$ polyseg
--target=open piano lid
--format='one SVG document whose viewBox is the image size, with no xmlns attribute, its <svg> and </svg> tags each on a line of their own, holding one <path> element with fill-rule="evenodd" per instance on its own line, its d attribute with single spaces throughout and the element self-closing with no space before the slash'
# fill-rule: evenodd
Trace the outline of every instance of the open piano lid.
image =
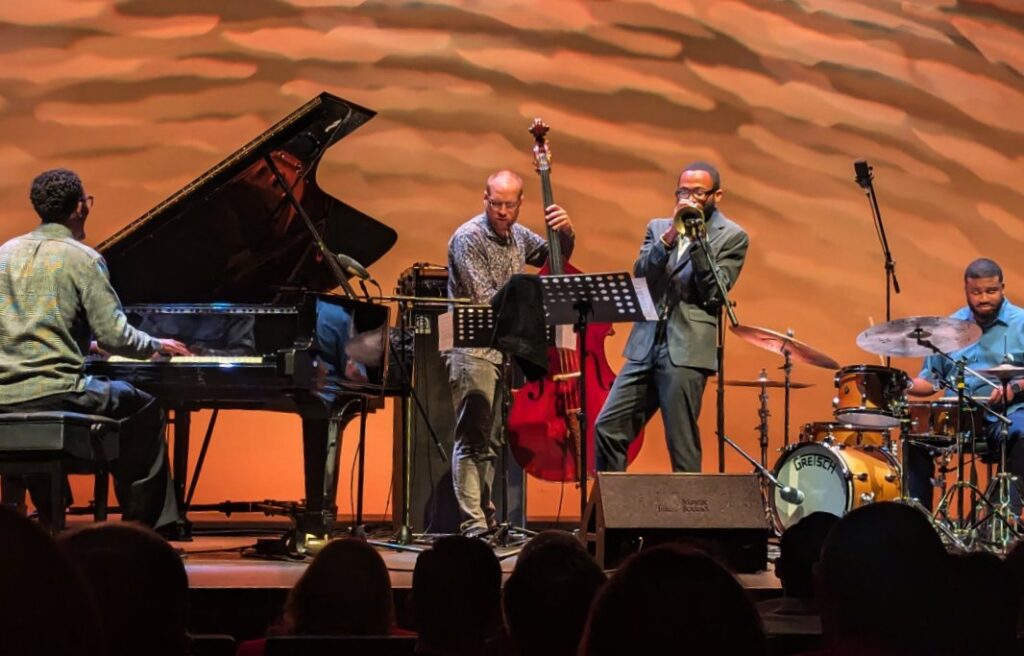
<svg viewBox="0 0 1024 656">
<path fill-rule="evenodd" d="M 351 256 L 367 267 L 384 255 L 397 240 L 396 231 L 323 192 L 316 183 L 316 168 L 323 151 L 373 117 L 375 112 L 323 92 L 245 146 L 98 246 L 110 268 L 113 286 L 125 304 L 219 302 L 256 303 L 275 302 L 283 290 L 325 291 L 337 286 L 306 225 L 287 198 L 265 159 L 269 156 L 322 235 L 329 249 Z"/>
</svg>

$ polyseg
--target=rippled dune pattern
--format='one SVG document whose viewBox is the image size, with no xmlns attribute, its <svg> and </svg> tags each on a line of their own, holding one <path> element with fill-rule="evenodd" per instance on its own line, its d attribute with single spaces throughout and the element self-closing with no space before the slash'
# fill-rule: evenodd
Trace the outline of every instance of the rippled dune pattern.
<svg viewBox="0 0 1024 656">
<path fill-rule="evenodd" d="M 323 188 L 399 230 L 400 242 L 373 270 L 388 287 L 414 261 L 444 262 L 446 237 L 478 208 L 483 179 L 495 168 L 508 166 L 529 174 L 529 121 L 539 115 L 551 125 L 556 200 L 571 210 L 580 236 L 575 262 L 587 271 L 618 270 L 631 265 L 647 218 L 670 211 L 675 174 L 690 159 L 718 162 L 726 191 L 723 209 L 750 231 L 753 246 L 735 296 L 741 322 L 795 332 L 845 364 L 878 362 L 853 343 L 858 331 L 885 319 L 882 259 L 867 203 L 853 181 L 852 160 L 866 156 L 872 164 L 903 293 L 894 299 L 894 316 L 947 313 L 962 303 L 960 273 L 968 260 L 989 255 L 1004 264 L 1010 296 L 1024 302 L 1022 194 L 1024 167 L 1024 5 L 1014 0 L 792 0 L 788 1 L 656 0 L 585 2 L 562 0 L 441 0 L 433 2 L 339 0 L 35 0 L 0 3 L 0 222 L 3 239 L 30 230 L 36 221 L 27 200 L 27 184 L 37 171 L 62 164 L 79 170 L 96 200 L 87 241 L 97 244 L 322 89 L 379 111 L 378 118 L 330 150 L 319 172 Z M 226 414 L 196 500 L 300 496 L 299 424 L 293 416 Z M 388 504 L 391 407 L 372 418 L 368 510 L 382 513 Z M 794 377 L 817 385 L 795 393 L 794 425 L 831 416 L 832 372 L 797 365 Z M 728 394 L 728 432 L 754 451 L 757 392 L 736 388 Z M 730 339 L 727 375 L 749 379 L 782 363 L 770 354 Z M 661 426 L 652 425 L 638 470 L 667 469 Z M 534 486 L 531 513 L 555 514 L 558 487 Z M 713 394 L 705 402 L 705 469 L 715 468 Z M 539 186 L 530 174 L 522 222 L 539 225 Z M 772 447 L 781 444 L 781 394 L 772 395 Z M 609 345 L 616 367 L 625 329 Z M 343 459 L 346 472 L 352 457 L 351 437 Z M 338 498 L 344 510 L 350 501 L 347 488 Z M 730 455 L 729 470 L 747 469 Z"/>
</svg>

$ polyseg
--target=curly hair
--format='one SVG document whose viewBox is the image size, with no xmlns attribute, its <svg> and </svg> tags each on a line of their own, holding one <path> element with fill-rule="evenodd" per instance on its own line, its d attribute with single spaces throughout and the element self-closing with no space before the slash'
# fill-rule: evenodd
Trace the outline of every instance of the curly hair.
<svg viewBox="0 0 1024 656">
<path fill-rule="evenodd" d="M 84 196 L 84 189 L 80 178 L 76 173 L 68 169 L 60 168 L 46 171 L 40 174 L 34 179 L 31 187 L 30 196 L 33 207 L 44 223 L 64 223 L 70 216 Z"/>
</svg>

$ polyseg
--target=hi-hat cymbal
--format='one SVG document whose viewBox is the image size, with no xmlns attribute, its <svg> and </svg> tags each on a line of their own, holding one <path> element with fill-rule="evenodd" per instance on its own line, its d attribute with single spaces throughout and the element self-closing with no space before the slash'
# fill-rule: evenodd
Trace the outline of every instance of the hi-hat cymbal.
<svg viewBox="0 0 1024 656">
<path fill-rule="evenodd" d="M 781 388 L 785 387 L 785 382 L 776 380 L 762 379 L 760 380 L 727 380 L 723 383 L 727 386 L 756 387 L 764 386 L 770 388 Z M 801 389 L 814 386 L 810 383 L 794 382 L 790 381 L 790 389 Z"/>
<path fill-rule="evenodd" d="M 1024 367 L 1013 365 L 1006 362 L 995 367 L 977 370 L 983 376 L 994 378 L 1002 382 L 1010 381 L 1019 378 L 1024 377 Z"/>
<path fill-rule="evenodd" d="M 789 353 L 794 360 L 810 365 L 834 370 L 839 368 L 838 362 L 822 352 L 788 335 L 764 328 L 740 325 L 731 327 L 732 332 L 745 341 L 761 348 L 781 354 Z"/>
<path fill-rule="evenodd" d="M 932 348 L 918 342 L 925 341 L 946 353 L 964 348 L 978 341 L 982 333 L 981 328 L 974 322 L 935 316 L 921 316 L 894 320 L 871 327 L 859 334 L 856 341 L 859 347 L 868 352 L 893 357 L 925 357 L 933 354 Z"/>
</svg>

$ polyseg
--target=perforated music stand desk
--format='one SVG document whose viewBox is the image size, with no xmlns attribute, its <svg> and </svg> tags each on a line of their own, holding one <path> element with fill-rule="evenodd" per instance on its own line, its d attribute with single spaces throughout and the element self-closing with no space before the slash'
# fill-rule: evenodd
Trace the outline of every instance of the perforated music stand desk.
<svg viewBox="0 0 1024 656">
<path fill-rule="evenodd" d="M 455 306 L 453 310 L 441 315 L 438 320 L 438 345 L 439 351 L 444 351 L 454 348 L 492 348 L 492 343 L 495 327 L 495 312 L 490 306 Z"/>
<path fill-rule="evenodd" d="M 624 272 L 549 275 L 541 277 L 546 318 L 548 325 L 573 325 L 581 343 L 585 346 L 588 323 L 614 323 L 646 321 L 656 321 L 658 316 L 644 278 L 635 278 Z M 586 368 L 587 348 L 580 348 L 580 402 L 579 423 L 582 434 L 580 450 L 580 464 L 577 468 L 579 477 L 581 520 L 585 513 L 587 502 L 587 478 L 589 467 L 586 408 Z"/>
</svg>

